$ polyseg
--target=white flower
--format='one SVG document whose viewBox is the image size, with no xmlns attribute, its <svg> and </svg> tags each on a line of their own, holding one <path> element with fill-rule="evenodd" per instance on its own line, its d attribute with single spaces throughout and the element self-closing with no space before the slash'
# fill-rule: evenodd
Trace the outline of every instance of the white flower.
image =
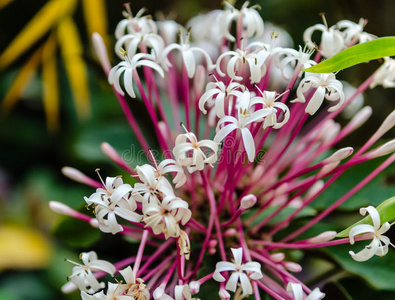
<svg viewBox="0 0 395 300">
<path fill-rule="evenodd" d="M 128 221 L 137 223 L 141 221 L 142 216 L 134 212 L 137 207 L 135 200 L 131 197 L 132 187 L 128 184 L 123 184 L 121 177 L 107 177 L 105 187 L 105 189 L 100 188 L 96 190 L 97 191 L 88 198 L 84 198 L 88 205 L 95 205 L 95 214 L 98 221 L 100 230 L 114 234 L 123 230 L 122 226 L 119 225 L 116 218 L 116 215 Z"/>
<path fill-rule="evenodd" d="M 276 129 L 280 128 L 289 121 L 290 113 L 289 108 L 283 103 L 279 102 L 275 102 L 278 98 L 276 94 L 278 93 L 271 91 L 263 91 L 263 92 L 259 90 L 262 96 L 263 97 L 255 97 L 252 99 L 257 99 L 258 102 L 260 99 L 266 108 L 271 108 L 275 111 L 274 112 L 266 117 L 263 124 L 263 128 L 272 127 Z M 277 108 L 281 110 L 284 112 L 283 120 L 280 122 L 277 121 Z"/>
<path fill-rule="evenodd" d="M 391 225 L 387 222 L 386 222 L 380 226 L 380 216 L 377 210 L 372 206 L 368 206 L 368 207 L 360 209 L 360 213 L 363 217 L 368 212 L 373 222 L 373 226 L 368 224 L 360 224 L 353 227 L 349 232 L 350 244 L 355 244 L 354 237 L 364 233 L 371 233 L 373 236 L 372 242 L 362 250 L 356 254 L 352 251 L 349 252 L 353 259 L 360 262 L 368 260 L 375 255 L 380 256 L 384 256 L 388 251 L 388 245 L 392 245 L 388 237 L 382 235 L 388 231 Z"/>
<path fill-rule="evenodd" d="M 343 86 L 341 82 L 337 80 L 333 73 L 326 74 L 322 74 L 306 73 L 306 76 L 300 83 L 297 90 L 297 98 L 291 102 L 299 102 L 304 103 L 306 100 L 303 94 L 311 88 L 316 88 L 316 89 L 309 102 L 305 110 L 305 112 L 311 115 L 315 114 L 320 107 L 324 99 L 324 98 L 330 101 L 338 101 L 338 103 L 327 110 L 331 112 L 337 110 L 344 103 L 345 97 L 343 90 Z"/>
<path fill-rule="evenodd" d="M 164 78 L 164 73 L 162 69 L 158 64 L 151 60 L 151 55 L 142 53 L 137 54 L 130 60 L 126 52 L 123 52 L 123 56 L 125 60 L 112 68 L 108 76 L 108 80 L 111 85 L 113 85 L 116 91 L 123 96 L 124 93 L 121 87 L 121 75 L 124 74 L 122 79 L 124 87 L 129 96 L 133 98 L 137 98 L 136 97 L 133 87 L 133 72 L 136 72 L 137 67 L 144 66 L 150 67 L 155 70 Z"/>
<path fill-rule="evenodd" d="M 151 58 L 156 61 L 160 54 L 163 50 L 165 46 L 164 42 L 161 36 L 155 33 L 144 33 L 139 32 L 132 34 L 128 34 L 120 38 L 115 44 L 114 49 L 117 54 L 120 58 L 124 57 L 122 49 L 126 49 L 126 54 L 131 61 L 134 56 L 138 51 L 139 47 L 143 47 L 143 49 L 147 47 L 151 47 Z"/>
<path fill-rule="evenodd" d="M 169 195 L 174 195 L 173 189 L 169 181 L 163 176 L 161 176 L 161 172 L 164 172 L 164 167 L 163 165 L 157 169 L 148 164 L 146 164 L 141 166 L 137 166 L 136 169 L 138 176 L 142 183 L 135 183 L 133 191 L 133 197 L 135 197 L 136 201 L 141 202 L 145 201 L 146 202 L 158 201 L 158 195 L 162 194 L 166 196 Z"/>
<path fill-rule="evenodd" d="M 96 291 L 104 287 L 104 285 L 100 284 L 93 274 L 93 272 L 103 271 L 113 276 L 116 270 L 116 268 L 110 263 L 106 261 L 102 260 L 98 260 L 97 254 L 93 251 L 81 253 L 80 257 L 83 263 L 83 265 L 73 262 L 69 260 L 68 261 L 76 265 L 73 269 L 72 274 L 68 277 L 70 281 L 76 285 L 81 291 L 89 292 Z"/>
<path fill-rule="evenodd" d="M 162 294 L 158 299 L 158 297 L 154 299 L 161 300 L 201 300 L 198 298 L 192 298 L 191 292 L 189 287 L 188 284 L 184 284 L 186 285 L 176 285 L 175 287 L 174 294 L 175 298 L 173 298 L 166 294 Z"/>
<path fill-rule="evenodd" d="M 194 133 L 190 132 L 186 132 L 188 133 L 178 135 L 175 141 L 175 146 L 173 149 L 173 153 L 179 165 L 186 166 L 189 172 L 192 173 L 197 170 L 203 170 L 205 164 L 211 165 L 215 163 L 217 159 L 218 143 L 214 142 L 210 140 L 204 140 L 198 141 Z M 206 155 L 206 154 L 202 149 L 203 147 L 208 148 L 210 152 L 210 155 Z"/>
<path fill-rule="evenodd" d="M 129 4 L 125 4 L 127 11 L 123 13 L 126 19 L 120 21 L 117 26 L 115 31 L 115 35 L 117 39 L 119 39 L 126 34 L 133 34 L 138 32 L 143 34 L 150 33 L 157 33 L 157 27 L 155 22 L 150 18 L 146 16 L 142 16 L 146 10 L 143 8 L 139 10 L 134 18 L 131 12 Z"/>
<path fill-rule="evenodd" d="M 115 283 L 108 282 L 107 293 L 98 299 L 105 300 L 132 300 L 139 299 L 128 295 L 123 295 L 122 293 L 122 289 L 123 291 L 122 285 L 118 284 L 113 284 Z"/>
<path fill-rule="evenodd" d="M 180 221 L 183 226 L 188 222 L 191 217 L 191 212 L 188 208 L 188 203 L 180 198 L 173 196 L 166 196 L 161 203 L 149 203 L 143 206 L 144 219 L 143 220 L 146 224 L 146 226 L 150 226 L 156 235 L 164 233 L 167 240 L 170 237 L 180 237 L 180 229 L 178 224 Z"/>
<path fill-rule="evenodd" d="M 319 24 L 313 26 L 308 28 L 304 33 L 303 37 L 306 44 L 311 50 L 316 47 L 312 40 L 312 36 L 313 32 L 317 30 L 322 32 L 320 50 L 321 54 L 326 58 L 330 58 L 341 51 L 346 48 L 346 44 L 344 40 L 343 35 L 335 26 L 328 28 L 325 21 L 325 25 Z"/>
<path fill-rule="evenodd" d="M 226 70 L 229 77 L 236 80 L 243 80 L 243 77 L 236 75 L 236 72 L 243 68 L 242 64 L 248 63 L 250 74 L 250 79 L 251 83 L 256 83 L 260 81 L 263 73 L 265 69 L 262 71 L 261 69 L 268 55 L 260 55 L 263 50 L 256 52 L 248 52 L 248 49 L 236 49 L 236 51 L 228 51 L 221 54 L 218 58 L 216 64 L 216 69 L 219 75 L 223 77 L 225 74 L 221 69 L 221 61 L 227 56 L 232 56 L 229 60 L 226 65 Z"/>
<path fill-rule="evenodd" d="M 287 286 L 287 291 L 293 293 L 294 300 L 320 300 L 324 298 L 325 296 L 325 294 L 320 291 L 319 288 L 315 288 L 307 297 L 304 297 L 303 289 L 302 288 L 301 284 L 297 283 L 293 283 L 289 282 Z"/>
<path fill-rule="evenodd" d="M 240 281 L 241 286 L 243 291 L 243 296 L 248 295 L 253 293 L 252 286 L 249 279 L 255 280 L 263 278 L 261 271 L 261 265 L 257 262 L 248 262 L 242 265 L 242 260 L 243 252 L 242 248 L 234 249 L 236 248 L 231 248 L 233 255 L 235 263 L 223 261 L 217 263 L 215 271 L 213 275 L 213 279 L 219 282 L 225 281 L 225 277 L 224 277 L 219 273 L 226 271 L 233 271 L 233 272 L 227 282 L 225 288 L 230 291 L 235 292 L 237 288 L 238 281 Z M 247 272 L 249 272 L 247 276 Z"/>
<path fill-rule="evenodd" d="M 342 31 L 345 43 L 347 46 L 351 46 L 351 45 L 356 43 L 357 42 L 362 43 L 376 39 L 377 37 L 371 34 L 367 33 L 363 31 L 364 27 L 367 23 L 366 19 L 360 18 L 359 23 L 355 23 L 351 21 L 347 20 L 343 20 L 338 22 L 336 25 L 338 29 Z"/>
<path fill-rule="evenodd" d="M 389 57 L 385 57 L 384 62 L 380 67 L 374 74 L 374 78 L 371 84 L 370 83 L 370 88 L 373 88 L 378 85 L 382 85 L 385 88 L 390 88 L 395 87 L 395 60 Z"/>
<path fill-rule="evenodd" d="M 146 286 L 141 278 L 136 279 L 131 267 L 129 266 L 123 270 L 120 271 L 120 272 L 124 279 L 126 283 L 126 284 L 122 283 L 121 285 L 120 283 L 120 290 L 126 295 L 133 297 L 133 299 L 144 300 L 149 300 L 150 298 L 150 293 Z"/>
<path fill-rule="evenodd" d="M 275 64 L 281 71 L 282 75 L 286 80 L 290 80 L 289 76 L 285 75 L 285 71 L 288 65 L 291 65 L 294 69 L 297 65 L 301 67 L 301 69 L 305 69 L 310 67 L 316 64 L 316 61 L 309 59 L 314 50 L 309 50 L 303 49 L 299 45 L 299 51 L 289 48 L 277 48 L 274 50 L 276 55 L 274 60 Z M 296 66 L 296 61 L 298 63 Z M 300 70 L 300 75 L 302 72 Z"/>
<path fill-rule="evenodd" d="M 206 87 L 206 91 L 201 97 L 199 101 L 199 108 L 205 115 L 207 112 L 204 106 L 207 102 L 210 105 L 213 101 L 214 103 L 216 115 L 220 118 L 224 116 L 226 112 L 225 111 L 225 99 L 229 99 L 232 104 L 232 97 L 240 97 L 242 92 L 240 92 L 245 90 L 244 86 L 237 82 L 230 82 L 227 86 L 221 81 L 214 82 L 209 82 Z M 229 104 L 230 108 L 233 105 Z"/>
<path fill-rule="evenodd" d="M 218 17 L 220 32 L 221 30 L 221 35 L 230 41 L 234 42 L 235 38 L 230 34 L 229 29 L 233 20 L 238 20 L 241 16 L 243 25 L 246 31 L 244 37 L 249 38 L 253 36 L 258 37 L 262 36 L 264 29 L 264 24 L 262 19 L 258 12 L 254 9 L 260 6 L 253 6 L 248 9 L 249 1 L 245 2 L 240 10 L 235 9 L 230 3 L 225 1 L 224 4 L 228 9 L 220 13 Z"/>
<path fill-rule="evenodd" d="M 180 35 L 180 44 L 176 44 L 174 43 L 167 46 L 166 47 L 161 54 L 161 59 L 160 57 L 162 67 L 167 71 L 171 64 L 167 57 L 170 52 L 174 50 L 178 50 L 182 53 L 183 62 L 189 78 L 193 78 L 195 74 L 196 70 L 196 63 L 197 65 L 196 59 L 194 53 L 198 53 L 202 54 L 206 61 L 206 65 L 208 70 L 210 70 L 214 68 L 212 61 L 208 53 L 201 48 L 197 47 L 190 47 L 189 42 L 190 32 L 188 31 L 185 37 L 185 41 L 183 38 L 180 29 L 179 37 Z"/>
<path fill-rule="evenodd" d="M 238 119 L 232 116 L 225 116 L 218 121 L 217 128 L 217 132 L 214 138 L 214 142 L 219 143 L 234 130 L 240 130 L 242 137 L 243 142 L 249 161 L 252 162 L 255 157 L 255 145 L 253 137 L 250 131 L 247 127 L 248 125 L 269 115 L 275 112 L 273 108 L 266 108 L 260 109 L 254 112 L 250 113 L 249 107 L 251 106 L 250 103 L 242 103 L 245 97 L 240 98 L 238 113 Z M 242 94 L 249 93 L 248 91 Z M 227 124 L 227 125 L 223 126 L 221 125 Z"/>
</svg>

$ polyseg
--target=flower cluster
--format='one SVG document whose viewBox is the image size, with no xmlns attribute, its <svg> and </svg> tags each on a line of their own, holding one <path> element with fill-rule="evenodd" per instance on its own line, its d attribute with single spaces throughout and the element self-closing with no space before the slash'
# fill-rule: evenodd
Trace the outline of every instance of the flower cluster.
<svg viewBox="0 0 395 300">
<path fill-rule="evenodd" d="M 395 112 L 391 113 L 374 135 L 354 154 L 351 146 L 334 151 L 335 145 L 366 122 L 372 111 L 369 107 L 359 107 L 347 113 L 353 117 L 344 128 L 334 119 L 371 85 L 391 86 L 395 75 L 392 67 L 382 67 L 350 94 L 344 91 L 345 85 L 332 74 L 303 73 L 302 69 L 314 65 L 322 56 L 329 57 L 351 45 L 374 37 L 363 32 L 364 20 L 357 24 L 350 21 L 342 21 L 333 27 L 317 25 L 305 30 L 306 47 L 299 46 L 299 51 L 287 47 L 276 32 L 265 34 L 264 23 L 257 11 L 246 2 L 239 10 L 225 1 L 225 9 L 211 12 L 191 20 L 189 30 L 171 20 L 156 22 L 141 10 L 134 17 L 129 7 L 116 29 L 115 51 L 122 61 L 111 69 L 100 35 L 92 37 L 98 56 L 130 125 L 151 163 L 128 166 L 110 145 L 103 143 L 102 151 L 136 180 L 126 184 L 120 176 L 107 178 L 98 182 L 71 168 L 65 168 L 64 173 L 71 178 L 97 188 L 96 192 L 85 198 L 86 204 L 94 209 L 95 219 L 55 202 L 50 203 L 53 210 L 85 221 L 105 232 L 129 236 L 140 241 L 136 254 L 113 265 L 98 260 L 92 253 L 82 255 L 85 266 L 77 266 L 70 278 L 71 284 L 80 289 L 82 299 L 190 299 L 211 279 L 218 282 L 218 294 L 221 299 L 230 299 L 230 290 L 237 300 L 253 294 L 257 300 L 265 294 L 277 299 L 312 299 L 321 299 L 324 295 L 317 287 L 313 291 L 292 274 L 303 271 L 301 266 L 287 255 L 287 249 L 318 248 L 355 241 L 356 236 L 365 232 L 374 233 L 373 242 L 359 253 L 350 252 L 352 258 L 361 261 L 388 252 L 389 239 L 381 235 L 391 226 L 387 222 L 380 227 L 380 218 L 371 206 L 363 210 L 372 216 L 373 225 L 361 225 L 351 229 L 349 238 L 331 241 L 337 234 L 331 230 L 306 239 L 306 232 L 351 197 L 395 159 L 394 153 L 359 184 L 320 213 L 316 211 L 311 221 L 295 226 L 288 226 L 340 176 L 351 166 L 394 152 L 393 141 L 369 151 L 381 136 L 395 125 Z M 153 126 L 158 146 L 164 155 L 161 159 L 155 156 L 128 106 L 132 101 L 143 101 Z M 96 280 L 105 274 L 120 273 L 125 280 L 104 285 Z M 317 55 L 313 58 L 311 35 L 316 29 L 323 32 Z M 235 262 L 229 261 L 231 252 Z"/>
</svg>

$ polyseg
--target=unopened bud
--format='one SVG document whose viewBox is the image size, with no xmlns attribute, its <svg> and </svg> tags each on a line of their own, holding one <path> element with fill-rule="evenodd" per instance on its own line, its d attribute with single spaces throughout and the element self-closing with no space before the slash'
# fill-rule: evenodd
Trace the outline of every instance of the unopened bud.
<svg viewBox="0 0 395 300">
<path fill-rule="evenodd" d="M 102 38 L 99 34 L 95 32 L 92 36 L 92 41 L 93 47 L 98 58 L 102 66 L 102 67 L 106 74 L 110 73 L 111 68 L 111 64 L 110 64 L 105 44 Z"/>
<path fill-rule="evenodd" d="M 340 163 L 340 161 L 336 161 L 338 162 L 331 163 L 326 165 L 318 172 L 317 177 L 320 178 L 321 178 L 330 172 L 337 167 Z"/>
<path fill-rule="evenodd" d="M 164 138 L 168 136 L 168 132 L 167 127 L 164 121 L 159 121 L 158 123 L 158 127 L 161 134 Z"/>
<path fill-rule="evenodd" d="M 217 251 L 216 248 L 210 248 L 209 247 L 208 252 L 210 255 L 214 255 Z"/>
<path fill-rule="evenodd" d="M 252 194 L 249 194 L 245 196 L 241 199 L 240 206 L 240 208 L 244 210 L 248 209 L 252 207 L 256 204 L 257 200 L 257 198 L 256 196 Z"/>
<path fill-rule="evenodd" d="M 119 155 L 113 147 L 109 144 L 105 142 L 104 141 L 101 145 L 101 149 L 105 155 L 111 159 L 111 160 L 115 162 L 122 161 L 121 157 Z"/>
<path fill-rule="evenodd" d="M 358 128 L 364 124 L 369 118 L 372 114 L 372 108 L 369 106 L 367 106 L 363 108 L 357 113 L 355 115 L 351 120 L 347 126 L 348 126 L 354 130 Z"/>
<path fill-rule="evenodd" d="M 162 299 L 161 298 L 163 295 L 165 291 L 163 287 L 159 287 L 155 289 L 153 293 L 153 298 L 156 300 Z"/>
<path fill-rule="evenodd" d="M 229 300 L 230 298 L 230 296 L 229 291 L 228 293 L 225 289 L 221 288 L 219 292 L 219 296 L 221 300 Z"/>
<path fill-rule="evenodd" d="M 351 147 L 346 147 L 341 149 L 340 149 L 334 153 L 329 157 L 327 159 L 323 160 L 323 163 L 329 164 L 335 162 L 340 161 L 346 158 L 352 154 L 353 152 L 353 148 Z"/>
<path fill-rule="evenodd" d="M 298 264 L 293 262 L 284 262 L 283 266 L 288 270 L 291 272 L 297 273 L 302 271 L 302 267 Z"/>
<path fill-rule="evenodd" d="M 87 176 L 80 171 L 74 168 L 70 167 L 63 167 L 61 170 L 64 175 L 69 178 L 75 181 L 88 185 L 92 186 L 97 188 L 97 187 L 101 186 L 100 184 Z"/>
<path fill-rule="evenodd" d="M 384 121 L 375 134 L 376 135 L 380 137 L 380 136 L 384 135 L 384 134 L 395 126 L 395 110 L 391 112 Z"/>
<path fill-rule="evenodd" d="M 189 288 L 191 293 L 194 294 L 199 293 L 200 289 L 200 283 L 196 281 L 191 281 L 189 284 Z"/>
<path fill-rule="evenodd" d="M 200 66 L 197 66 L 196 71 L 194 78 L 194 85 L 195 93 L 200 96 L 201 95 L 203 94 L 205 83 L 206 73 L 205 69 L 202 65 L 198 65 Z"/>
<path fill-rule="evenodd" d="M 285 256 L 285 254 L 283 253 L 276 253 L 271 255 L 270 256 L 270 260 L 274 262 L 279 262 L 284 260 Z"/>
<path fill-rule="evenodd" d="M 329 129 L 322 137 L 322 142 L 325 144 L 327 144 L 333 141 L 338 135 L 341 129 L 341 127 L 339 123 L 334 123 Z"/>
<path fill-rule="evenodd" d="M 395 151 L 395 140 L 392 140 L 388 142 L 374 150 L 369 153 L 368 152 L 368 156 L 371 158 L 374 158 L 386 155 L 391 153 Z"/>
<path fill-rule="evenodd" d="M 335 231 L 327 231 L 320 234 L 315 237 L 308 239 L 307 242 L 313 244 L 317 243 L 321 243 L 326 242 L 331 240 L 336 236 L 337 232 Z"/>
<path fill-rule="evenodd" d="M 217 240 L 210 240 L 208 243 L 208 247 L 210 248 L 215 247 L 217 246 L 218 242 Z"/>
<path fill-rule="evenodd" d="M 223 235 L 226 237 L 229 237 L 236 236 L 238 232 L 237 231 L 235 228 L 229 228 L 231 229 L 226 229 L 228 230 L 224 231 Z"/>
<path fill-rule="evenodd" d="M 321 190 L 324 185 L 324 182 L 322 180 L 318 180 L 320 181 L 317 181 L 310 187 L 305 196 L 304 199 L 307 199 L 313 197 Z"/>
<path fill-rule="evenodd" d="M 49 208 L 53 211 L 59 214 L 69 216 L 76 216 L 77 212 L 68 206 L 60 202 L 54 201 L 50 201 L 49 204 Z"/>
<path fill-rule="evenodd" d="M 99 228 L 99 223 L 97 219 L 93 218 L 89 221 L 89 222 L 91 226 L 95 228 Z"/>
<path fill-rule="evenodd" d="M 275 191 L 275 195 L 276 197 L 279 196 L 286 194 L 289 188 L 289 183 L 286 182 L 286 183 L 281 184 Z"/>
<path fill-rule="evenodd" d="M 62 293 L 67 294 L 74 292 L 78 288 L 75 284 L 71 282 L 68 282 L 62 286 L 61 289 Z"/>
</svg>

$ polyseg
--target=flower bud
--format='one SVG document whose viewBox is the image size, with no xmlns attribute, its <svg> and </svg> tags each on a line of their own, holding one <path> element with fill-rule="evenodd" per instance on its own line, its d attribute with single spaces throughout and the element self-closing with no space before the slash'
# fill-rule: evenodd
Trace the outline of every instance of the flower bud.
<svg viewBox="0 0 395 300">
<path fill-rule="evenodd" d="M 249 194 L 245 196 L 241 199 L 240 206 L 240 208 L 244 210 L 248 209 L 252 207 L 256 204 L 257 200 L 257 198 L 256 196 L 252 194 Z"/>
<path fill-rule="evenodd" d="M 346 147 L 341 149 L 340 149 L 334 153 L 329 157 L 326 159 L 322 162 L 328 164 L 343 160 L 344 159 L 351 155 L 353 152 L 353 148 L 351 147 Z"/>
<path fill-rule="evenodd" d="M 223 235 L 226 237 L 231 237 L 237 235 L 238 232 L 237 231 L 235 228 L 231 228 L 229 229 L 225 231 L 224 231 Z"/>
<path fill-rule="evenodd" d="M 337 167 L 340 163 L 340 161 L 336 161 L 338 162 L 331 163 L 326 165 L 318 172 L 317 177 L 320 178 L 321 178 L 330 172 Z"/>
<path fill-rule="evenodd" d="M 92 44 L 95 52 L 100 62 L 102 67 L 106 74 L 110 73 L 111 68 L 111 64 L 110 64 L 106 48 L 104 42 L 102 38 L 99 34 L 95 32 L 92 36 Z"/>
<path fill-rule="evenodd" d="M 315 237 L 308 239 L 307 242 L 313 244 L 317 243 L 321 243 L 326 242 L 331 240 L 336 236 L 337 232 L 335 231 L 326 231 L 320 234 Z"/>
<path fill-rule="evenodd" d="M 298 264 L 293 262 L 284 262 L 283 266 L 288 270 L 291 272 L 296 272 L 294 273 L 300 272 L 302 271 L 302 267 Z"/>
<path fill-rule="evenodd" d="M 104 154 L 113 161 L 116 162 L 122 161 L 121 157 L 119 155 L 113 147 L 109 144 L 105 142 L 104 141 L 101 145 L 101 149 Z"/>
<path fill-rule="evenodd" d="M 395 126 L 395 110 L 391 112 L 384 121 L 375 134 L 376 135 L 379 137 L 380 137 Z"/>
<path fill-rule="evenodd" d="M 279 262 L 284 260 L 285 256 L 285 254 L 283 253 L 277 253 L 270 255 L 270 260 L 272 260 L 274 262 Z"/>
<path fill-rule="evenodd" d="M 364 124 L 369 118 L 372 114 L 372 108 L 369 106 L 367 106 L 363 108 L 357 113 L 355 115 L 351 120 L 347 126 L 352 130 L 354 130 L 358 128 Z"/>
<path fill-rule="evenodd" d="M 91 186 L 96 188 L 101 187 L 101 184 L 90 178 L 84 174 L 80 171 L 74 168 L 70 167 L 63 167 L 61 170 L 64 175 L 69 178 L 75 181 Z"/>
<path fill-rule="evenodd" d="M 89 221 L 89 222 L 91 226 L 95 228 L 99 228 L 99 223 L 97 219 L 93 218 Z"/>
<path fill-rule="evenodd" d="M 212 248 L 217 246 L 218 242 L 217 240 L 210 240 L 208 243 L 208 247 L 211 248 Z"/>
<path fill-rule="evenodd" d="M 386 155 L 391 153 L 395 151 L 395 140 L 392 140 L 390 141 L 368 153 L 369 158 L 374 158 Z"/>
<path fill-rule="evenodd" d="M 49 204 L 49 208 L 53 211 L 59 214 L 69 216 L 75 217 L 78 213 L 74 210 L 68 206 L 62 203 L 55 201 L 50 201 Z"/>
<path fill-rule="evenodd" d="M 191 294 L 194 294 L 199 293 L 200 289 L 200 283 L 196 281 L 192 281 L 189 283 L 189 287 Z"/>
<path fill-rule="evenodd" d="M 305 196 L 304 199 L 307 199 L 312 197 L 320 191 L 324 185 L 324 182 L 322 180 L 318 180 L 320 181 L 317 181 L 310 187 Z"/>
<path fill-rule="evenodd" d="M 155 289 L 153 293 L 153 297 L 155 300 L 159 300 L 163 295 L 165 291 L 163 287 L 161 286 L 159 286 L 159 287 Z"/>
<path fill-rule="evenodd" d="M 202 95 L 204 91 L 206 74 L 205 68 L 201 65 L 199 65 L 198 67 L 197 65 L 196 72 L 194 78 L 194 88 L 196 95 L 200 96 L 201 95 Z"/>
<path fill-rule="evenodd" d="M 221 300 L 230 300 L 230 296 L 229 291 L 228 293 L 225 289 L 221 288 L 219 292 L 219 296 Z"/>
</svg>

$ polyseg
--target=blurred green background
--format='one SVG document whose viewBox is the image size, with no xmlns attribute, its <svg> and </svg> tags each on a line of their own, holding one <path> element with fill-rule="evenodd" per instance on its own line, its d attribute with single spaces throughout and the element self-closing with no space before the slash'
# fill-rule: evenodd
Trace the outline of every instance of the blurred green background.
<svg viewBox="0 0 395 300">
<path fill-rule="evenodd" d="M 83 196 L 90 196 L 92 189 L 70 181 L 61 174 L 60 169 L 65 165 L 76 167 L 90 176 L 95 177 L 95 169 L 100 167 L 103 176 L 119 174 L 120 170 L 115 168 L 100 151 L 100 142 L 107 141 L 127 157 L 136 141 L 123 115 L 102 71 L 94 57 L 87 32 L 88 28 L 83 6 L 85 0 L 79 0 L 69 14 L 78 30 L 81 46 L 81 56 L 87 71 L 87 80 L 90 102 L 88 109 L 81 113 L 75 105 L 75 96 L 60 48 L 55 48 L 56 68 L 58 78 L 59 108 L 51 123 L 43 99 L 43 67 L 38 66 L 22 92 L 15 96 L 15 103 L 10 107 L 0 106 L 0 300 L 43 299 L 78 299 L 78 295 L 64 296 L 58 291 L 71 271 L 72 265 L 63 261 L 65 257 L 76 260 L 80 252 L 101 237 L 101 242 L 90 248 L 100 248 L 103 255 L 111 258 L 114 254 L 110 244 L 126 252 L 134 246 L 90 230 L 84 237 L 72 237 L 72 232 L 58 228 L 55 238 L 52 233 L 62 219 L 48 209 L 47 203 L 52 200 L 61 201 L 75 208 L 83 207 Z M 325 12 L 329 27 L 343 18 L 358 22 L 360 17 L 368 19 L 367 32 L 380 36 L 394 35 L 395 23 L 395 0 L 334 0 L 328 1 L 306 0 L 301 1 L 287 0 L 266 0 L 262 1 L 251 1 L 251 5 L 258 3 L 264 20 L 279 25 L 291 34 L 296 45 L 302 44 L 303 31 L 308 27 L 322 22 L 319 13 Z M 50 1 L 40 0 L 0 0 L 0 54 L 4 52 L 25 26 Z M 202 11 L 222 8 L 219 0 L 182 1 L 139 1 L 131 2 L 132 11 L 136 13 L 144 5 L 153 16 L 159 11 L 175 16 L 182 25 L 191 17 Z M 55 26 L 53 26 L 10 63 L 0 60 L 0 65 L 7 65 L 0 70 L 0 99 L 4 100 L 12 83 L 34 53 L 50 38 Z M 365 94 L 366 101 L 375 111 L 371 121 L 360 132 L 371 133 L 390 111 L 394 109 L 394 91 L 378 88 Z M 112 34 L 117 23 L 121 20 L 124 0 L 109 0 L 103 2 L 105 6 L 106 30 L 112 46 L 114 41 Z M 379 65 L 379 61 L 344 71 L 344 76 L 354 85 L 363 82 Z M 368 289 L 372 295 L 354 299 L 372 299 L 379 294 L 384 299 L 394 299 L 392 294 Z M 348 279 L 344 286 L 359 286 L 362 282 L 358 279 Z M 359 144 L 362 137 L 354 134 L 352 143 Z M 143 125 L 144 115 L 136 114 Z M 394 137 L 393 131 L 385 137 Z M 136 102 L 136 110 L 142 105 Z M 338 296 L 328 299 L 344 299 Z M 148 124 L 143 130 L 149 131 Z M 235 7 L 242 6 L 240 1 Z"/>
</svg>

